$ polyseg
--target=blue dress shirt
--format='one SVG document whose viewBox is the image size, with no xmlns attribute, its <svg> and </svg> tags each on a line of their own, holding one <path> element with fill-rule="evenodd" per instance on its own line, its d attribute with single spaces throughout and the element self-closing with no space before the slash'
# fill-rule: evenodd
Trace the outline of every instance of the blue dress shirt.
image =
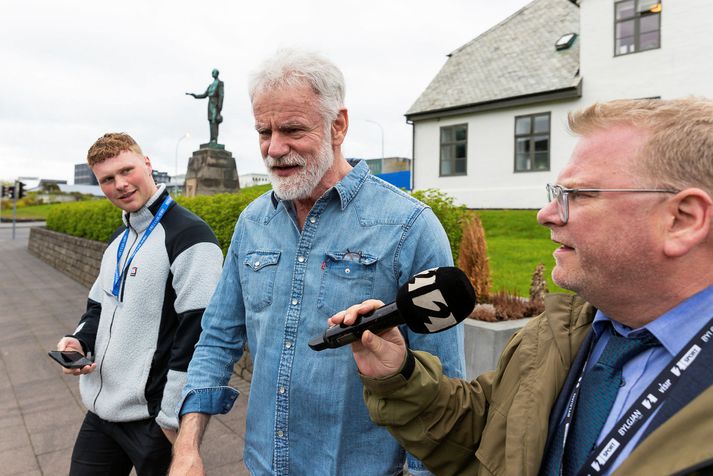
<svg viewBox="0 0 713 476">
<path fill-rule="evenodd" d="M 362 397 L 362 386 L 349 346 L 316 352 L 307 347 L 310 339 L 325 332 L 330 315 L 368 298 L 376 298 L 388 303 L 395 300 L 397 289 L 413 275 L 427 268 L 453 265 L 447 236 L 430 208 L 369 173 L 365 162 L 359 161 L 345 178 L 316 201 L 300 231 L 290 202 L 280 201 L 270 192 L 258 198 L 240 215 L 215 294 L 202 319 L 203 330 L 190 365 L 180 414 L 198 412 L 210 414 L 225 413 L 231 408 L 238 393 L 227 385 L 235 362 L 240 358 L 244 344 L 248 343 L 254 366 L 248 405 L 244 460 L 252 474 L 332 475 L 347 474 L 372 475 L 396 474 L 403 468 L 405 453 L 385 429 L 372 424 Z M 462 377 L 464 365 L 462 325 L 439 334 L 421 335 L 405 331 L 410 347 L 438 354 L 449 376 Z M 421 462 L 409 460 L 409 466 L 418 472 Z"/>
<path fill-rule="evenodd" d="M 633 337 L 646 329 L 657 338 L 662 345 L 646 350 L 624 365 L 622 372 L 624 383 L 619 392 L 608 417 L 597 440 L 598 445 L 625 412 L 637 399 L 658 374 L 668 365 L 676 354 L 699 332 L 712 316 L 713 302 L 713 285 L 694 295 L 640 329 L 633 330 L 611 319 L 598 310 L 592 325 L 596 340 L 587 364 L 587 370 L 598 360 L 611 335 L 611 323 L 616 331 L 624 337 Z M 628 456 L 632 452 L 648 425 L 653 419 L 653 414 L 634 435 L 631 441 L 619 453 L 607 474 L 611 474 Z"/>
</svg>

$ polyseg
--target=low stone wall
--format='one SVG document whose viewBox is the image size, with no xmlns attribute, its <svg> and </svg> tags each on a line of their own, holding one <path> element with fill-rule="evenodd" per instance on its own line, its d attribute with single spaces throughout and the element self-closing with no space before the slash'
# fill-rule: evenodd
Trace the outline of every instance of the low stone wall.
<svg viewBox="0 0 713 476">
<path fill-rule="evenodd" d="M 466 378 L 469 382 L 483 373 L 495 369 L 500 355 L 513 334 L 523 327 L 531 318 L 494 322 L 487 322 L 471 319 L 464 319 L 466 370 Z"/>
<path fill-rule="evenodd" d="M 35 227 L 30 230 L 30 235 L 28 243 L 28 251 L 53 267 L 89 288 L 94 282 L 98 275 L 103 253 L 106 247 L 105 243 L 72 236 L 49 230 L 43 227 Z"/>
<path fill-rule="evenodd" d="M 105 243 L 72 236 L 49 230 L 44 227 L 33 227 L 30 231 L 30 235 L 28 243 L 28 251 L 61 272 L 89 288 L 92 286 L 99 272 L 102 256 L 106 247 Z M 252 375 L 252 364 L 249 352 L 246 348 L 242 358 L 235 365 L 234 372 L 244 380 L 250 382 Z"/>
</svg>

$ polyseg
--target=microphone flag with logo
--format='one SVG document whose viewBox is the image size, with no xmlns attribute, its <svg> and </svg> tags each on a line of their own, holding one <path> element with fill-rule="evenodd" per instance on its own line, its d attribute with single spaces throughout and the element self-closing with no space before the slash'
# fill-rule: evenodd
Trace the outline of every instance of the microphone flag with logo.
<svg viewBox="0 0 713 476">
<path fill-rule="evenodd" d="M 328 348 L 337 348 L 360 339 L 364 331 L 369 330 L 377 335 L 391 327 L 405 323 L 415 333 L 434 333 L 443 331 L 456 325 L 466 318 L 472 311 L 476 302 L 475 292 L 466 275 L 457 267 L 440 267 L 422 271 L 414 276 L 398 290 L 396 302 L 385 305 L 367 314 L 358 317 L 352 326 L 342 324 L 328 328 L 323 335 L 314 337 L 309 343 L 311 349 L 318 351 Z"/>
</svg>

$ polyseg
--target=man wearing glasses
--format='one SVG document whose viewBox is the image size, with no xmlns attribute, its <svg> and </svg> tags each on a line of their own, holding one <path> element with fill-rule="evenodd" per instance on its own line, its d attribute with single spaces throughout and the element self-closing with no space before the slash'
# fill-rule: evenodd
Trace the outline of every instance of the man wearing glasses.
<svg viewBox="0 0 713 476">
<path fill-rule="evenodd" d="M 574 291 L 577 295 L 549 295 L 545 311 L 514 336 L 502 354 L 497 369 L 469 382 L 443 377 L 438 360 L 426 353 L 407 350 L 401 335 L 393 329 L 377 337 L 367 331 L 352 349 L 366 389 L 365 398 L 373 421 L 387 426 L 399 442 L 437 474 L 633 475 L 711 474 L 713 467 L 713 291 L 713 100 L 693 98 L 676 100 L 620 100 L 595 105 L 570 115 L 570 129 L 581 137 L 555 185 L 547 185 L 549 202 L 538 214 L 538 222 L 551 230 L 551 239 L 558 244 L 552 277 L 559 286 Z M 352 323 L 357 315 L 381 304 L 373 299 L 333 317 L 331 324 Z"/>
</svg>

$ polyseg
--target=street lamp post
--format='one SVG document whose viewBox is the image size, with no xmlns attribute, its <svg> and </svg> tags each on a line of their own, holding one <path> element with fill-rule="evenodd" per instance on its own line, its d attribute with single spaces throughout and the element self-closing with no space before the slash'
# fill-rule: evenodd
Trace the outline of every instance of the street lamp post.
<svg viewBox="0 0 713 476">
<path fill-rule="evenodd" d="M 382 160 L 385 157 L 384 152 L 384 130 L 381 124 L 373 120 L 367 119 L 363 119 L 367 122 L 373 123 L 379 127 L 381 134 L 381 156 Z"/>
<path fill-rule="evenodd" d="M 181 141 L 187 138 L 190 138 L 190 133 L 186 132 L 184 135 L 179 138 L 176 144 L 175 155 L 175 161 L 174 180 L 178 173 L 178 155 L 179 145 Z"/>
</svg>

